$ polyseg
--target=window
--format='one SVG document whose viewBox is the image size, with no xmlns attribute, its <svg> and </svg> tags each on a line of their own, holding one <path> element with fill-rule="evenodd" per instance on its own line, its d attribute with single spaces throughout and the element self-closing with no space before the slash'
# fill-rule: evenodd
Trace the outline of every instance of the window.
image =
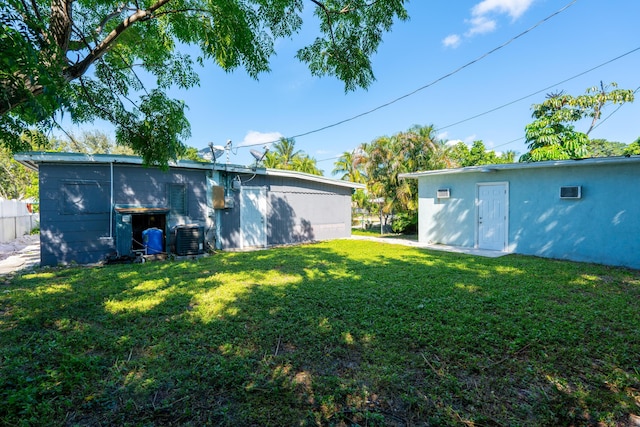
<svg viewBox="0 0 640 427">
<path fill-rule="evenodd" d="M 187 203 L 186 184 L 169 184 L 168 188 L 169 198 L 169 206 L 171 213 L 175 214 L 186 215 L 187 213 Z"/>
</svg>

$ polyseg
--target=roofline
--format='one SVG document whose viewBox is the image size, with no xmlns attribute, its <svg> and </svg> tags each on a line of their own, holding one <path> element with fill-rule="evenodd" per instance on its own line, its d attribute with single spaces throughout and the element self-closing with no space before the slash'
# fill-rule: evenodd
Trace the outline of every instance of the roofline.
<svg viewBox="0 0 640 427">
<path fill-rule="evenodd" d="M 350 188 L 357 189 L 365 189 L 367 185 L 344 180 L 338 180 L 317 175 L 301 172 L 286 170 L 267 168 L 265 171 L 265 175 L 270 176 L 282 177 L 301 178 L 307 180 Z"/>
<path fill-rule="evenodd" d="M 143 161 L 141 157 L 125 155 L 99 154 L 71 153 L 67 152 L 22 152 L 14 155 L 14 159 L 32 170 L 38 170 L 38 164 L 43 163 L 85 163 L 108 164 L 112 163 L 142 165 Z M 171 161 L 167 164 L 171 167 L 210 170 L 211 168 L 211 163 L 200 162 L 189 160 L 180 160 L 178 161 Z"/>
<path fill-rule="evenodd" d="M 398 177 L 404 179 L 416 179 L 425 176 L 470 173 L 481 173 L 528 169 L 552 168 L 561 167 L 573 167 L 603 165 L 621 164 L 626 163 L 636 163 L 640 162 L 640 155 L 627 156 L 602 157 L 582 159 L 532 162 L 497 164 L 474 166 L 459 168 L 443 169 L 399 174 Z"/>
<path fill-rule="evenodd" d="M 295 178 L 338 186 L 356 189 L 364 189 L 366 185 L 347 181 L 333 179 L 301 172 L 267 168 L 255 168 L 246 166 L 195 161 L 191 160 L 169 161 L 169 167 L 177 168 L 207 170 L 264 175 L 271 176 Z M 32 170 L 37 171 L 39 163 L 73 163 L 96 164 L 122 164 L 143 165 L 142 158 L 137 156 L 102 154 L 95 154 L 52 152 L 22 152 L 14 155 L 15 160 Z"/>
</svg>

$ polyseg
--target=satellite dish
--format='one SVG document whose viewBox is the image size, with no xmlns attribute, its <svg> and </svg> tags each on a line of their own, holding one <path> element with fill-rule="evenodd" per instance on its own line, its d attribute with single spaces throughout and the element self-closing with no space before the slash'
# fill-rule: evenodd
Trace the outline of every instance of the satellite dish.
<svg viewBox="0 0 640 427">
<path fill-rule="evenodd" d="M 204 157 L 208 160 L 210 160 L 214 162 L 225 152 L 225 148 L 219 145 L 214 145 L 211 141 L 208 146 L 208 153 L 203 156 Z"/>
<path fill-rule="evenodd" d="M 210 147 L 214 160 L 222 156 L 225 152 L 225 148 L 219 145 L 215 145 Z"/>
<path fill-rule="evenodd" d="M 250 149 L 250 151 L 251 155 L 255 158 L 256 162 L 258 162 L 262 161 L 265 155 L 267 154 L 268 150 L 267 148 L 264 152 L 257 151 L 259 150 Z"/>
<path fill-rule="evenodd" d="M 203 149 L 202 149 L 197 152 L 200 157 L 206 160 L 211 161 L 212 159 L 212 154 L 209 148 L 208 147 Z"/>
</svg>

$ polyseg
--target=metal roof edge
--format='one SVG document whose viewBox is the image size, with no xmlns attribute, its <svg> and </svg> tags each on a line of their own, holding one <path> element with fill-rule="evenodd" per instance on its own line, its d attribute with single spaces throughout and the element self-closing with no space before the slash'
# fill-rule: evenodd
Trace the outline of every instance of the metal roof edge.
<svg viewBox="0 0 640 427">
<path fill-rule="evenodd" d="M 339 186 L 357 189 L 365 189 L 366 187 L 364 184 L 356 183 L 349 181 L 334 179 L 302 172 L 268 168 L 265 171 L 265 175 L 270 176 L 287 177 L 296 178 L 322 183 Z"/>
<path fill-rule="evenodd" d="M 141 165 L 143 164 L 142 158 L 137 156 L 122 155 L 102 154 L 68 153 L 69 152 L 21 152 L 14 155 L 15 160 L 32 169 L 37 170 L 38 163 L 88 163 L 107 164 L 111 163 Z M 198 169 L 211 169 L 211 163 L 207 162 L 201 162 L 190 160 L 180 160 L 176 161 L 171 161 L 167 164 L 171 167 Z M 149 165 L 152 167 L 159 167 L 156 165 Z"/>
<path fill-rule="evenodd" d="M 640 162 L 640 155 L 634 155 L 632 156 L 623 156 L 601 157 L 581 159 L 533 162 L 498 164 L 483 165 L 458 168 L 423 171 L 399 174 L 398 177 L 404 179 L 416 179 L 423 176 L 468 173 L 476 173 L 497 172 L 503 170 L 533 169 L 563 167 L 569 167 L 590 166 L 616 164 L 632 163 L 636 163 Z"/>
<path fill-rule="evenodd" d="M 169 167 L 210 170 L 214 169 L 222 172 L 243 173 L 295 178 L 304 180 L 351 188 L 358 189 L 365 189 L 365 185 L 301 172 L 267 168 L 255 168 L 247 166 L 194 161 L 190 160 L 180 160 L 176 162 L 169 162 Z M 57 152 L 22 152 L 14 154 L 14 159 L 28 168 L 37 171 L 39 163 L 71 163 L 122 164 L 143 165 L 142 158 L 135 156 L 103 154 L 92 154 Z"/>
</svg>

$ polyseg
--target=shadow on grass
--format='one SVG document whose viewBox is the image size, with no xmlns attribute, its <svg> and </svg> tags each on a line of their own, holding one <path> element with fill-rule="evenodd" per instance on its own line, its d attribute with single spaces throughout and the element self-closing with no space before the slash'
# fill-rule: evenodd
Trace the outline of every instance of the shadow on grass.
<svg viewBox="0 0 640 427">
<path fill-rule="evenodd" d="M 249 253 L 226 253 L 195 261 L 42 271 L 15 279 L 0 296 L 1 357 L 0 376 L 1 421 L 6 424 L 133 425 L 460 425 L 518 425 L 625 424 L 640 409 L 640 373 L 636 368 L 640 351 L 640 277 L 635 271 L 514 256 L 491 259 L 355 241 L 333 242 Z"/>
</svg>

